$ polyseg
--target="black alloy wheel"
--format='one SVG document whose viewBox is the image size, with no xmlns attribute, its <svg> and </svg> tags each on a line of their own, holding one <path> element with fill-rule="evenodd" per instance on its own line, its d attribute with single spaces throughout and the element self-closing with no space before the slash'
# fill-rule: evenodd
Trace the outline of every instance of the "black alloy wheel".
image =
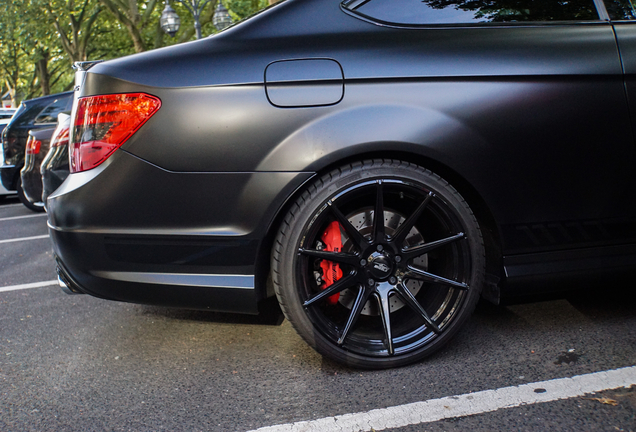
<svg viewBox="0 0 636 432">
<path fill-rule="evenodd" d="M 277 237 L 272 257 L 273 278 L 277 296 L 286 317 L 305 340 L 320 353 L 335 360 L 355 367 L 382 368 L 401 366 L 420 360 L 437 350 L 452 337 L 471 314 L 480 295 L 485 265 L 484 245 L 478 223 L 468 205 L 454 188 L 434 173 L 412 164 L 389 160 L 372 160 L 343 167 L 324 176 L 310 185 L 289 211 Z"/>
</svg>

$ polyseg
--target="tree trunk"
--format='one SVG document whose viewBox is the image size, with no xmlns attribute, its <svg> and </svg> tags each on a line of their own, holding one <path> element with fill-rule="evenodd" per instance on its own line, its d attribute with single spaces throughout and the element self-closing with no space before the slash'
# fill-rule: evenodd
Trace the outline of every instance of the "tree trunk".
<svg viewBox="0 0 636 432">
<path fill-rule="evenodd" d="M 5 85 L 7 86 L 11 99 L 11 106 L 12 108 L 16 108 L 18 107 L 17 94 L 15 86 L 12 85 L 8 79 L 5 80 Z"/>
<path fill-rule="evenodd" d="M 36 71 L 42 95 L 50 95 L 50 77 L 48 69 L 48 54 L 45 54 L 44 57 L 39 60 L 36 65 Z"/>
<path fill-rule="evenodd" d="M 124 11 L 122 8 L 120 3 L 116 3 L 110 0 L 99 0 L 102 5 L 107 8 L 122 25 L 127 29 L 133 43 L 134 48 L 136 52 L 142 52 L 146 50 L 145 44 L 142 37 L 140 27 L 140 23 L 134 22 L 142 20 L 137 11 L 133 6 L 136 2 L 130 0 L 130 7 L 134 9 Z M 132 15 L 132 17 L 128 15 L 128 13 Z"/>
</svg>

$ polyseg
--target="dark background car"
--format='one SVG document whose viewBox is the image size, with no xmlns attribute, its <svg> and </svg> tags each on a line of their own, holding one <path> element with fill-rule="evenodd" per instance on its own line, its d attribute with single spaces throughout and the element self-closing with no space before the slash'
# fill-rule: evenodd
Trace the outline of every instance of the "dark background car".
<svg viewBox="0 0 636 432">
<path fill-rule="evenodd" d="M 0 200 L 2 200 L 6 197 L 11 195 L 15 195 L 17 193 L 14 191 L 10 191 L 4 188 L 0 181 Z M 11 119 L 9 118 L 3 118 L 5 119 L 0 119 L 0 135 L 1 137 L 2 132 Z M 3 160 L 3 154 L 4 153 L 0 152 L 0 166 L 4 165 Z"/>
<path fill-rule="evenodd" d="M 45 210 L 42 197 L 43 187 L 42 179 L 40 169 L 42 161 L 48 153 L 50 143 L 55 127 L 29 131 L 29 136 L 27 140 L 24 165 L 20 172 L 21 180 L 19 186 L 22 190 L 22 195 L 28 200 L 22 203 L 33 211 L 40 212 Z"/>
<path fill-rule="evenodd" d="M 10 121 L 10 117 L 8 118 L 6 118 L 0 119 L 0 134 L 1 136 L 2 132 L 6 126 L 7 126 Z"/>
<path fill-rule="evenodd" d="M 0 119 L 9 119 L 13 116 L 16 111 L 16 109 L 14 108 L 0 108 Z"/>
<path fill-rule="evenodd" d="M 78 90 L 72 125 L 70 176 L 48 200 L 49 224 L 61 279 L 71 290 L 113 300 L 256 314 L 262 301 L 276 297 L 286 317 L 305 340 L 321 354 L 351 366 L 373 368 L 401 366 L 421 359 L 445 345 L 467 320 L 481 296 L 497 304 L 504 298 L 573 287 L 623 273 L 633 275 L 636 268 L 636 151 L 634 143 L 636 28 L 629 4 L 596 1 L 442 2 L 411 0 L 287 0 L 208 39 L 84 67 L 76 75 Z"/>
<path fill-rule="evenodd" d="M 29 131 L 53 127 L 57 122 L 57 115 L 61 112 L 69 111 L 71 107 L 73 92 L 67 92 L 29 100 L 22 102 L 20 106 L 2 133 L 2 147 L 3 159 L 0 168 L 0 179 L 6 190 L 17 191 L 21 202 L 28 206 L 29 201 L 24 195 L 20 186 L 20 171 L 24 164 L 26 143 Z"/>
<path fill-rule="evenodd" d="M 42 184 L 42 201 L 46 208 L 46 201 L 49 195 L 53 193 L 63 182 L 69 176 L 69 163 L 68 150 L 70 119 L 70 115 L 62 113 L 58 115 L 58 124 L 52 136 L 49 149 L 41 164 L 40 169 Z"/>
</svg>

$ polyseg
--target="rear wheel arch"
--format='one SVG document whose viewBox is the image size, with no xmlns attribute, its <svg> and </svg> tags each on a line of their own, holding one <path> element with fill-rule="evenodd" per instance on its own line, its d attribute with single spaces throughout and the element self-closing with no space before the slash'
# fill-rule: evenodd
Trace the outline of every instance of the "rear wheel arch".
<svg viewBox="0 0 636 432">
<path fill-rule="evenodd" d="M 270 261 L 274 240 L 285 217 L 291 207 L 312 181 L 344 165 L 358 163 L 364 160 L 389 160 L 409 162 L 431 171 L 446 180 L 461 194 L 473 211 L 480 225 L 486 250 L 486 263 L 487 283 L 494 283 L 503 278 L 501 256 L 501 239 L 497 222 L 490 209 L 480 193 L 464 177 L 447 165 L 427 156 L 417 153 L 389 150 L 360 153 L 331 163 L 320 168 L 313 177 L 294 191 L 280 207 L 267 227 L 266 234 L 259 246 L 255 267 L 255 286 L 260 300 L 274 295 L 270 274 Z M 498 303 L 498 293 L 496 298 L 487 298 L 493 302 Z"/>
</svg>

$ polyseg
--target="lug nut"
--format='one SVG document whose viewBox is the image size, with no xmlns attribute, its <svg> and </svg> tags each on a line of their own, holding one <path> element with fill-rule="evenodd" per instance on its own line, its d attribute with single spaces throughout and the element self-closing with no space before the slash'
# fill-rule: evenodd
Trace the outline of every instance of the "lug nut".
<svg viewBox="0 0 636 432">
<path fill-rule="evenodd" d="M 397 278 L 393 276 L 389 278 L 389 283 L 393 285 L 395 285 L 397 282 Z"/>
<path fill-rule="evenodd" d="M 380 244 L 378 245 L 377 246 L 377 251 L 381 252 L 383 250 L 383 246 Z"/>
<path fill-rule="evenodd" d="M 375 282 L 373 279 L 368 279 L 368 284 L 369 286 L 373 286 Z"/>
<path fill-rule="evenodd" d="M 395 256 L 395 262 L 397 263 L 401 262 L 401 258 L 402 260 L 401 256 L 397 255 L 399 256 Z"/>
<path fill-rule="evenodd" d="M 360 261 L 360 265 L 363 266 L 365 266 L 367 262 L 365 259 L 361 259 Z"/>
</svg>

